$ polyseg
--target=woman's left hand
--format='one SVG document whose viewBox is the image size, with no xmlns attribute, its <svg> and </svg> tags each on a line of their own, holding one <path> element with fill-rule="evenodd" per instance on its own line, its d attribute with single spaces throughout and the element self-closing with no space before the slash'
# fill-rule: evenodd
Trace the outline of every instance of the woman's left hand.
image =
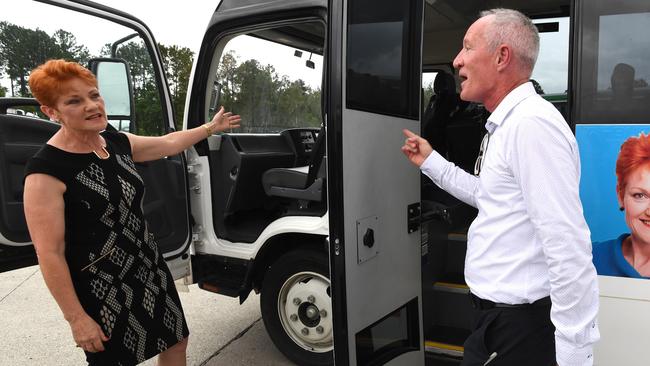
<svg viewBox="0 0 650 366">
<path fill-rule="evenodd" d="M 208 124 L 208 127 L 212 133 L 221 132 L 231 129 L 240 127 L 241 121 L 241 115 L 233 115 L 232 112 L 225 112 L 223 105 Z"/>
</svg>

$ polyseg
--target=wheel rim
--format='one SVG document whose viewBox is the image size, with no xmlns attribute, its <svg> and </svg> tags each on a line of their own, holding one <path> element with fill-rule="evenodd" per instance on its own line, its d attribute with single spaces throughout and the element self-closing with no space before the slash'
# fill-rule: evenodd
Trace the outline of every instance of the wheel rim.
<svg viewBox="0 0 650 366">
<path fill-rule="evenodd" d="M 332 315 L 329 279 L 322 275 L 314 272 L 299 272 L 288 278 L 280 289 L 278 300 L 278 310 L 280 321 L 287 335 L 299 346 L 307 351 L 321 353 L 333 350 L 332 321 Z"/>
</svg>

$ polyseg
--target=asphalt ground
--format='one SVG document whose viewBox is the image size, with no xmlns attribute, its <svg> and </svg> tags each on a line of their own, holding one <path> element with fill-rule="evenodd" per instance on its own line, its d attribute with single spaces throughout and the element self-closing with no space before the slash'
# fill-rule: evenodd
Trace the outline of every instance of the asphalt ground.
<svg viewBox="0 0 650 366">
<path fill-rule="evenodd" d="M 69 327 L 45 285 L 38 265 L 0 274 L 0 337 L 2 344 L 0 355 L 0 365 L 24 366 L 39 365 L 86 365 L 84 353 L 75 347 Z M 262 322 L 259 307 L 259 296 L 252 294 L 241 306 L 238 299 L 219 295 L 201 290 L 195 285 L 191 285 L 188 292 L 179 292 L 190 330 L 188 353 L 188 366 L 236 366 L 243 365 L 288 366 L 293 364 L 277 350 L 269 338 Z M 155 366 L 155 358 L 140 365 Z"/>
</svg>

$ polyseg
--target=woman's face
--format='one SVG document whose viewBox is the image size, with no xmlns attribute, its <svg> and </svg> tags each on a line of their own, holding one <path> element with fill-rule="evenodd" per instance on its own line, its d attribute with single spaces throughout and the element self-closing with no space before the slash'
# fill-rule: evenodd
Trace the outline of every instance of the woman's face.
<svg viewBox="0 0 650 366">
<path fill-rule="evenodd" d="M 104 101 L 97 88 L 81 79 L 72 79 L 64 84 L 63 92 L 58 98 L 54 111 L 54 118 L 63 124 L 66 128 L 83 131 L 101 131 L 105 129 L 107 124 Z"/>
<path fill-rule="evenodd" d="M 631 239 L 638 244 L 646 244 L 650 245 L 650 165 L 645 165 L 632 172 L 628 177 L 628 181 L 624 191 L 619 193 L 619 204 L 624 208 L 626 222 L 631 231 Z"/>
</svg>

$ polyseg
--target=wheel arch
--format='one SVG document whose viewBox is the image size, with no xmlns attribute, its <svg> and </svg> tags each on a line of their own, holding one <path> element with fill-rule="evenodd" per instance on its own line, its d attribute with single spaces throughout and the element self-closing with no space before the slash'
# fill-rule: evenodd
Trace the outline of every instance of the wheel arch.
<svg viewBox="0 0 650 366">
<path fill-rule="evenodd" d="M 285 254 L 291 251 L 299 249 L 303 249 L 319 251 L 327 256 L 327 251 L 326 236 L 317 234 L 297 233 L 284 233 L 269 238 L 259 250 L 253 262 L 251 271 L 248 279 L 246 285 L 249 289 L 253 289 L 257 294 L 261 290 L 265 276 L 272 263 Z"/>
</svg>

